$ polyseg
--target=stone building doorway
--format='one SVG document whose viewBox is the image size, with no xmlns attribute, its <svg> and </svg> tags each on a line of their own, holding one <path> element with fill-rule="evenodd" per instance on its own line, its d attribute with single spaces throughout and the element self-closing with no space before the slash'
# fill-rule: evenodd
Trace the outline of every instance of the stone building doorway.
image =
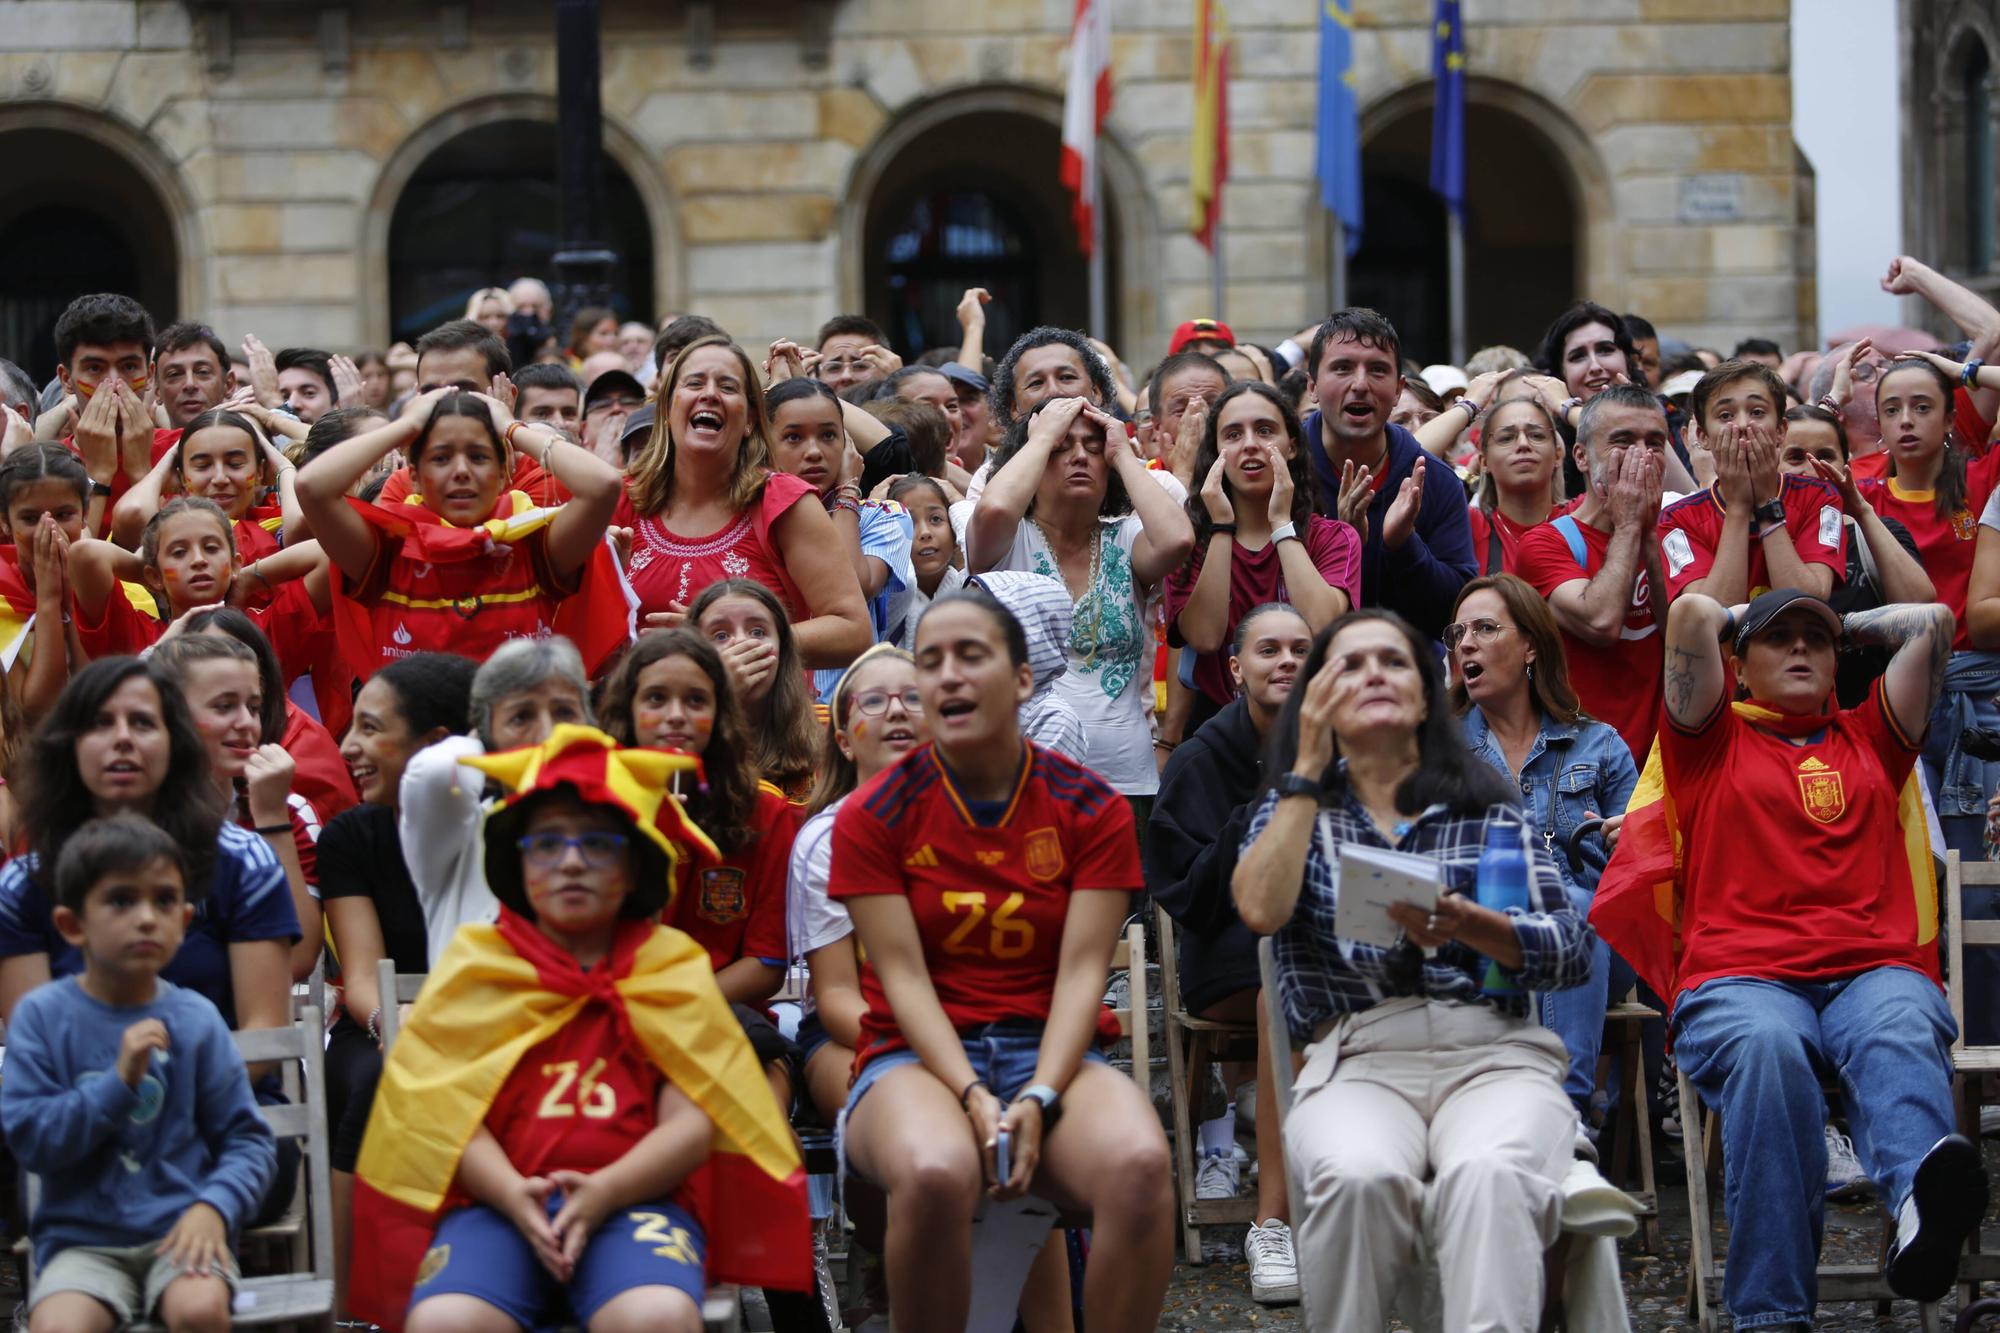
<svg viewBox="0 0 2000 1333">
<path fill-rule="evenodd" d="M 483 286 L 504 286 L 520 275 L 552 276 L 549 262 L 560 240 L 556 126 L 549 121 L 504 118 L 473 126 L 450 138 L 423 158 L 397 195 L 387 231 L 388 308 L 391 339 L 411 341 L 441 322 L 463 316 L 468 295 Z M 654 277 L 653 229 L 637 186 L 610 154 L 605 155 L 604 206 L 605 238 L 621 257 L 613 282 L 614 306 L 622 318 L 653 321 Z"/>
<path fill-rule="evenodd" d="M 55 373 L 53 328 L 63 309 L 80 293 L 117 292 L 140 301 L 161 327 L 177 317 L 180 308 L 177 280 L 181 270 L 175 221 L 169 207 L 145 174 L 116 149 L 87 135 L 62 128 L 33 125 L 0 131 L 0 162 L 10 163 L 8 188 L 0 193 L 0 354 L 16 360 L 40 385 Z"/>
</svg>

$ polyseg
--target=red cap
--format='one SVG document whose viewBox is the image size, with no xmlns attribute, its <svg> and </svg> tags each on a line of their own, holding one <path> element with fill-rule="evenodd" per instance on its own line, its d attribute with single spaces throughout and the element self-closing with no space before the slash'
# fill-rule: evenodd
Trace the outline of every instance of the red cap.
<svg viewBox="0 0 2000 1333">
<path fill-rule="evenodd" d="M 1199 318 L 1185 321 L 1176 328 L 1169 345 L 1169 355 L 1178 354 L 1193 341 L 1221 341 L 1232 347 L 1236 346 L 1236 340 L 1229 326 L 1218 320 L 1206 318 Z"/>
</svg>

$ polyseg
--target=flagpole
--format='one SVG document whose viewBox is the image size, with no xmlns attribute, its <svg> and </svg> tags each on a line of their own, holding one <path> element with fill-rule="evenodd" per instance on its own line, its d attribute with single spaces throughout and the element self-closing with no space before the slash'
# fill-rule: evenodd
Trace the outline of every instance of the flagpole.
<svg viewBox="0 0 2000 1333">
<path fill-rule="evenodd" d="M 1104 228 L 1105 199 L 1101 172 L 1097 172 L 1091 214 L 1092 243 L 1089 264 L 1089 317 L 1092 336 L 1106 342 L 1110 342 L 1106 320 L 1107 310 Z M 1092 169 L 1097 171 L 1093 160 Z"/>
<path fill-rule="evenodd" d="M 1465 259 L 1462 215 L 1457 210 L 1447 209 L 1449 338 L 1452 364 L 1462 366 L 1467 359 L 1465 296 Z"/>
<path fill-rule="evenodd" d="M 1210 306 L 1212 317 L 1218 321 L 1226 321 L 1224 294 L 1225 283 L 1224 227 L 1219 217 L 1212 228 L 1211 267 L 1211 293 Z"/>
<path fill-rule="evenodd" d="M 1331 212 L 1330 253 L 1330 309 L 1336 311 L 1347 307 L 1349 303 L 1347 294 L 1348 282 L 1347 246 L 1344 222 L 1339 212 Z"/>
</svg>

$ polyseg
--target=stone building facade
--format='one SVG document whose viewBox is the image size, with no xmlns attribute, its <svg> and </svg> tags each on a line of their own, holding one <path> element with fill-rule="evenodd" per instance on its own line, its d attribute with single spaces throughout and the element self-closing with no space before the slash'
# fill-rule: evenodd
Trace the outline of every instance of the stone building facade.
<svg viewBox="0 0 2000 1333">
<path fill-rule="evenodd" d="M 2000 20 L 2000 0 L 1901 0 L 1899 17 L 1901 88 L 1902 215 L 1905 250 L 1920 256 L 1934 256 L 1937 267 L 2000 305 L 2000 243 L 1996 243 L 1996 217 L 2000 210 Z M 1905 300 L 1906 321 L 1955 337 L 1947 321 L 1919 298 Z"/>
<path fill-rule="evenodd" d="M 419 317 L 455 312 L 398 249 L 474 257 L 552 138 L 556 55 L 548 0 L 0 0 L 0 290 L 0 354 L 48 320 L 49 291 L 106 266 L 157 308 L 280 345 L 379 346 Z M 605 0 L 603 93 L 606 144 L 633 249 L 631 314 L 704 311 L 748 341 L 807 334 L 835 310 L 867 309 L 913 341 L 941 341 L 939 294 L 992 271 L 1017 295 L 999 320 L 1081 322 L 1082 268 L 1054 172 L 1071 0 Z M 1528 346 L 1567 300 L 1584 294 L 1702 343 L 1761 333 L 1793 346 L 1814 335 L 1812 179 L 1790 136 L 1789 0 L 1467 0 L 1471 337 Z M 1332 292 L 1327 225 L 1312 176 L 1318 43 L 1314 0 L 1226 0 L 1237 48 L 1222 252 L 1226 315 L 1242 334 L 1273 342 L 1325 311 Z M 1209 257 L 1188 234 L 1192 0 L 1114 0 L 1115 104 L 1104 149 L 1113 338 L 1135 366 L 1159 356 L 1176 321 L 1211 311 Z M 1415 355 L 1442 357 L 1443 216 L 1424 189 L 1429 135 L 1429 0 L 1356 0 L 1355 41 L 1370 218 L 1349 291 L 1397 316 Z M 398 224 L 399 204 L 419 185 L 438 224 Z M 515 271 L 467 272 L 454 291 L 513 278 Z"/>
</svg>

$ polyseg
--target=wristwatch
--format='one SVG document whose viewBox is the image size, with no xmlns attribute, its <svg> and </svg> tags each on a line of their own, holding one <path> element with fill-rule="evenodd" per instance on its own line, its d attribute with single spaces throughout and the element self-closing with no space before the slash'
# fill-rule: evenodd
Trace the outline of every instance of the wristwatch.
<svg viewBox="0 0 2000 1333">
<path fill-rule="evenodd" d="M 109 496 L 113 494 L 113 486 L 93 480 L 90 483 L 90 494 L 98 496 Z"/>
<path fill-rule="evenodd" d="M 1319 781 L 1296 773 L 1287 773 L 1280 776 L 1273 785 L 1280 799 L 1297 796 L 1309 797 L 1317 801 L 1323 796 L 1323 787 Z"/>
<path fill-rule="evenodd" d="M 1060 1115 L 1060 1094 L 1047 1085 L 1035 1084 L 1022 1089 L 1015 1101 L 1033 1100 L 1042 1107 L 1042 1129 L 1045 1136 L 1052 1127 Z"/>
<path fill-rule="evenodd" d="M 1760 526 L 1759 535 L 1772 524 L 1782 528 L 1786 522 L 1786 514 L 1782 501 L 1775 497 L 1759 505 L 1753 511 L 1753 517 Z"/>
</svg>

